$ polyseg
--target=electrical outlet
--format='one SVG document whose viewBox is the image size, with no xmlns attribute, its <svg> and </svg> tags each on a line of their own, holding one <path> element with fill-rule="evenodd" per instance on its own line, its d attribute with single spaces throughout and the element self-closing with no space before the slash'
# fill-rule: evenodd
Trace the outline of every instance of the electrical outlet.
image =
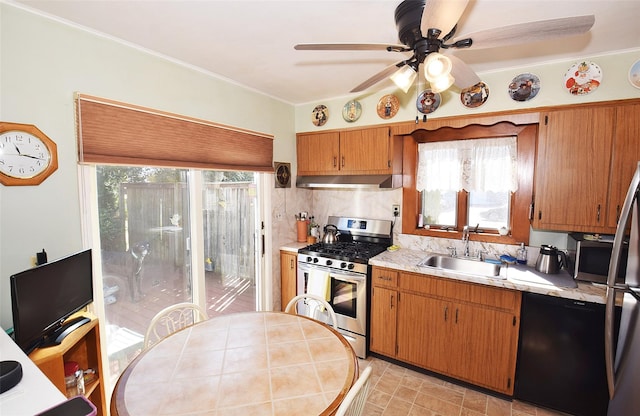
<svg viewBox="0 0 640 416">
<path fill-rule="evenodd" d="M 398 217 L 400 214 L 400 205 L 395 204 L 393 205 L 392 206 L 392 212 L 394 217 Z"/>
</svg>

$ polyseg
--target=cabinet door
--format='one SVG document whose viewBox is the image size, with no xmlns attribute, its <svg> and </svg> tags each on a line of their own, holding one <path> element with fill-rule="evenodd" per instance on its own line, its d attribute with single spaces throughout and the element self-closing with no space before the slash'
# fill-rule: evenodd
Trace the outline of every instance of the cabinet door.
<svg viewBox="0 0 640 416">
<path fill-rule="evenodd" d="M 555 230 L 586 231 L 596 232 L 604 229 L 614 117 L 615 107 L 598 107 L 554 111 L 543 114 L 540 132 L 536 171 L 534 228 Z"/>
<path fill-rule="evenodd" d="M 359 130 L 348 130 L 340 133 L 340 170 L 345 174 L 363 173 L 374 174 L 383 174 L 391 172 L 391 142 L 388 127 L 382 127 Z"/>
<path fill-rule="evenodd" d="M 396 349 L 397 291 L 379 287 L 372 287 L 371 312 L 370 335 L 370 350 L 390 357 L 395 357 Z"/>
<path fill-rule="evenodd" d="M 297 258 L 296 254 L 282 251 L 280 253 L 281 279 L 281 309 L 284 310 L 288 303 L 297 293 Z"/>
<path fill-rule="evenodd" d="M 303 134 L 297 136 L 297 152 L 298 174 L 303 175 L 321 175 L 339 172 L 339 152 L 340 134 L 337 132 L 329 132 L 327 133 Z"/>
<path fill-rule="evenodd" d="M 404 361 L 439 372 L 446 373 L 447 369 L 449 341 L 450 303 L 430 297 L 401 293 L 398 312 L 398 327 L 397 334 L 398 354 L 397 358 Z"/>
<path fill-rule="evenodd" d="M 615 232 L 621 208 L 624 202 L 629 184 L 640 160 L 640 104 L 633 105 L 625 105 L 617 107 L 613 151 L 607 220 L 606 224 L 610 229 L 606 231 L 610 233 Z"/>
<path fill-rule="evenodd" d="M 451 318 L 452 327 L 449 351 L 451 360 L 448 369 L 449 375 L 470 382 L 474 384 L 507 394 L 512 394 L 516 360 L 518 328 L 515 316 L 509 313 L 474 305 L 453 304 Z"/>
</svg>

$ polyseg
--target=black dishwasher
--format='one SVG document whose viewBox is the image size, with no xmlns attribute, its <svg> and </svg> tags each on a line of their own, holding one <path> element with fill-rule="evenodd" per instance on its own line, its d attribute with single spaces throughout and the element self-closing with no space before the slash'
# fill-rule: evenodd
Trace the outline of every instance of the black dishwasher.
<svg viewBox="0 0 640 416">
<path fill-rule="evenodd" d="M 514 394 L 516 399 L 579 416 L 603 416 L 607 414 L 608 396 L 605 368 L 604 335 L 604 321 L 605 309 L 604 305 L 524 292 L 522 300 L 520 335 Z"/>
</svg>

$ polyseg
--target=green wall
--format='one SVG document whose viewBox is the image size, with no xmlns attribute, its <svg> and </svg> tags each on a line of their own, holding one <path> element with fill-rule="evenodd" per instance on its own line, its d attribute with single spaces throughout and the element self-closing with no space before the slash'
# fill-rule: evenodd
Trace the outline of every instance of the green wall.
<svg viewBox="0 0 640 416">
<path fill-rule="evenodd" d="M 295 159 L 294 106 L 255 92 L 214 76 L 115 41 L 24 10 L 5 3 L 0 3 L 0 121 L 34 124 L 58 144 L 59 169 L 40 185 L 33 187 L 0 187 L 0 325 L 5 329 L 12 326 L 9 275 L 31 267 L 31 256 L 45 247 L 52 260 L 82 249 L 81 212 L 74 115 L 74 93 L 79 92 L 212 121 L 268 134 L 274 135 L 274 160 L 291 160 Z"/>
</svg>

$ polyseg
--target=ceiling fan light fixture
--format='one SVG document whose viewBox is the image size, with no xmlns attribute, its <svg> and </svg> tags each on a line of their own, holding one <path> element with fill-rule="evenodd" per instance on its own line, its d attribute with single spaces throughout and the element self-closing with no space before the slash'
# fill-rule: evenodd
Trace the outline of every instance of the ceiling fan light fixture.
<svg viewBox="0 0 640 416">
<path fill-rule="evenodd" d="M 444 91 L 451 87 L 455 83 L 455 78 L 449 74 L 447 74 L 430 81 L 431 91 L 435 93 L 439 93 Z"/>
<path fill-rule="evenodd" d="M 413 84 L 417 76 L 417 71 L 410 65 L 405 65 L 389 77 L 395 84 L 399 88 L 405 93 L 407 93 L 409 89 Z"/>
<path fill-rule="evenodd" d="M 425 78 L 431 83 L 440 78 L 449 75 L 452 69 L 452 63 L 450 59 L 446 56 L 439 53 L 435 52 L 429 54 L 426 59 L 424 63 L 424 70 Z"/>
</svg>

